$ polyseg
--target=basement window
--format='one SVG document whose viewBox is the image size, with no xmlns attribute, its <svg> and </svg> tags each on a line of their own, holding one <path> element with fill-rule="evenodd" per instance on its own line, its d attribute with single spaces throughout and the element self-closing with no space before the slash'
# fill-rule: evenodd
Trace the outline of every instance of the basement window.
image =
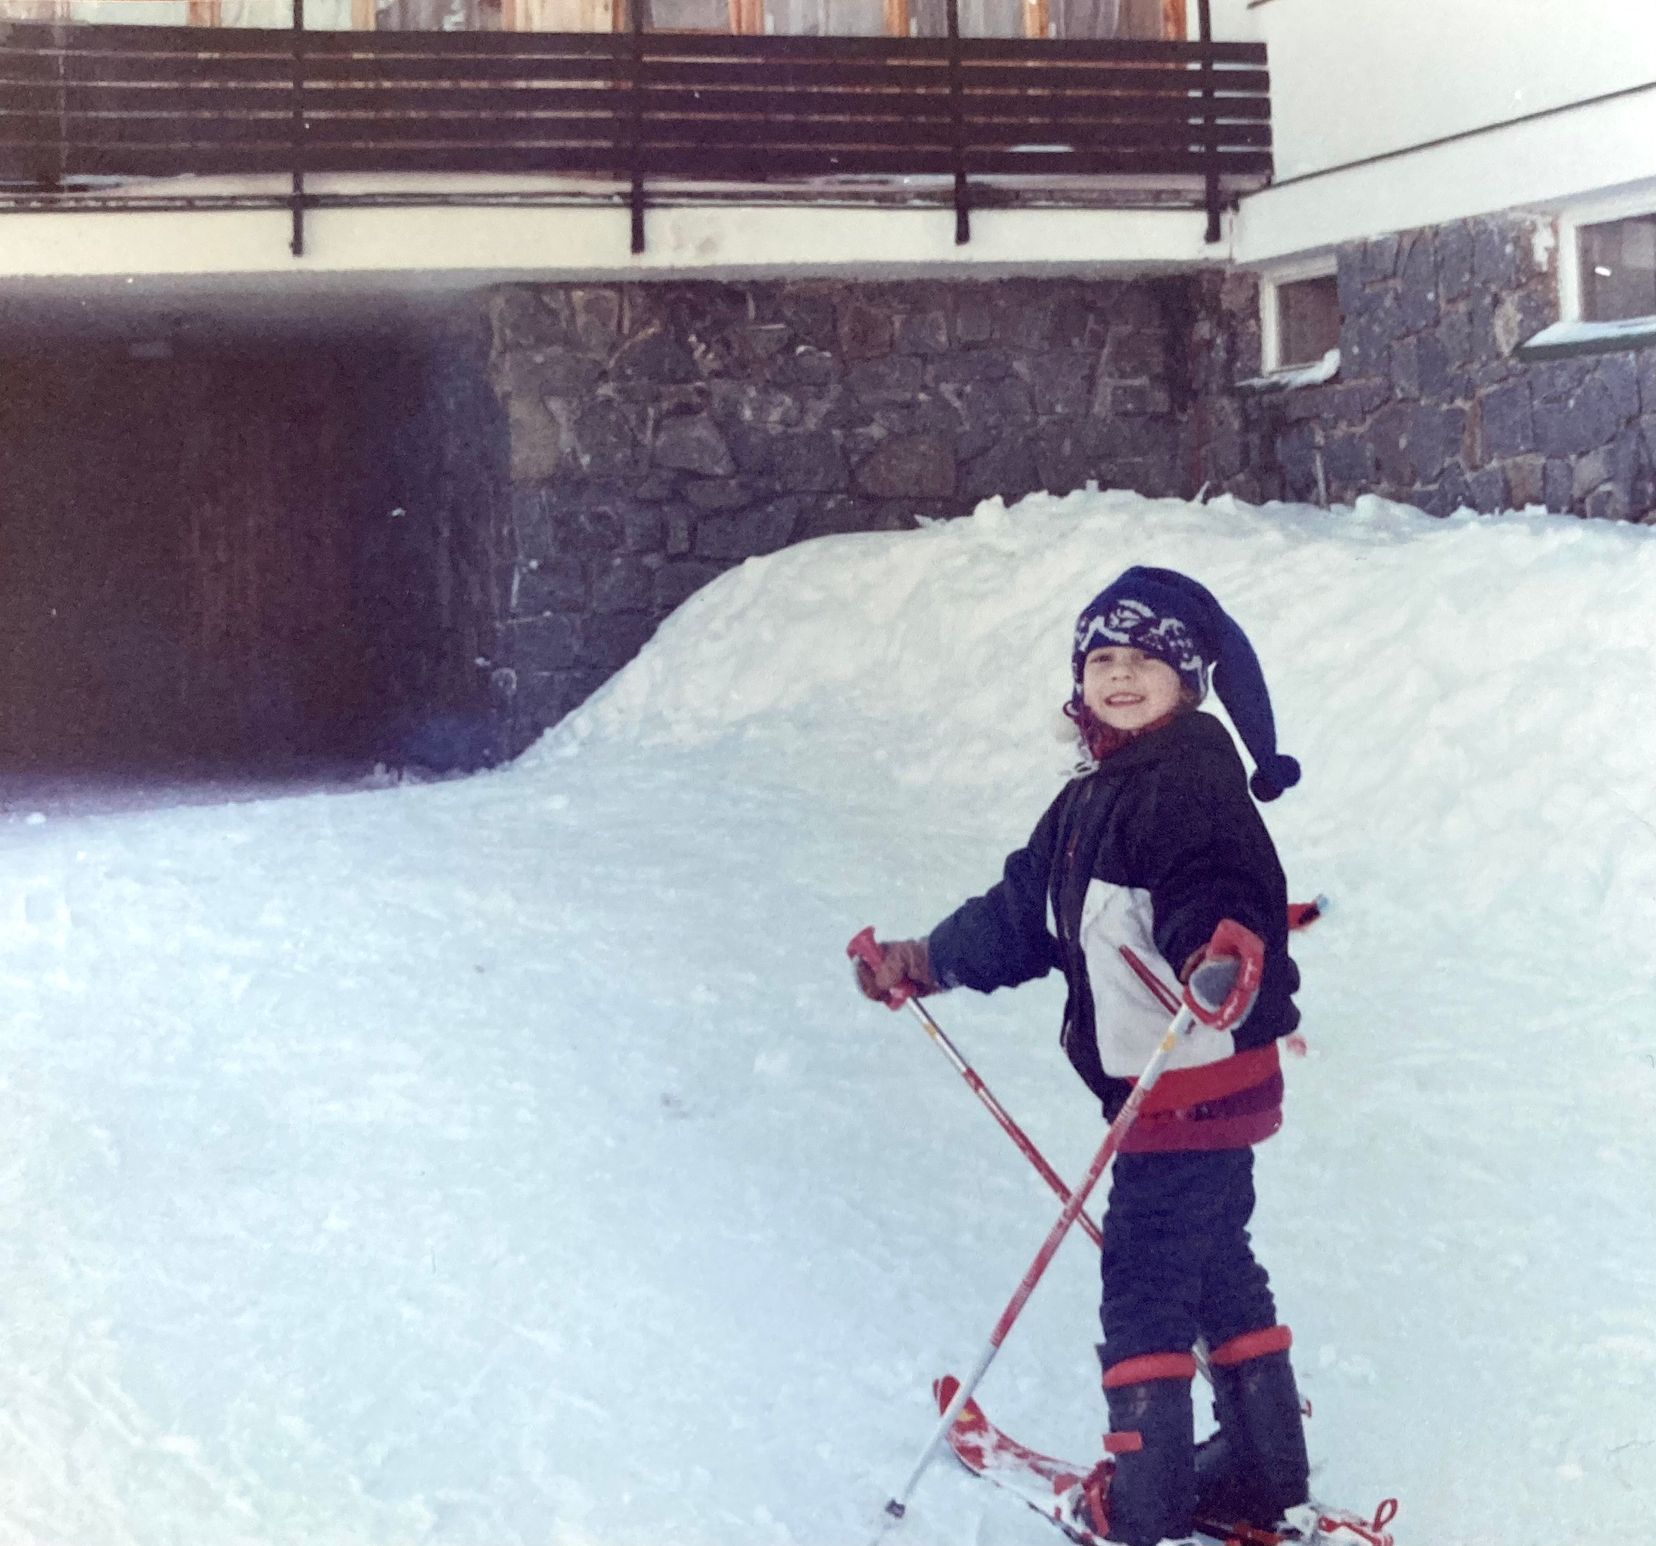
<svg viewBox="0 0 1656 1546">
<path fill-rule="evenodd" d="M 1646 194 L 1642 203 L 1602 206 L 1561 217 L 1558 231 L 1560 321 L 1522 342 L 1515 352 L 1519 359 L 1529 361 L 1649 348 L 1656 344 L 1656 215 Z"/>
<path fill-rule="evenodd" d="M 1337 367 L 1341 320 L 1336 275 L 1331 267 L 1265 278 L 1261 288 L 1262 363 L 1267 376 L 1312 370 L 1326 370 L 1318 379 L 1327 379 Z"/>
<path fill-rule="evenodd" d="M 1581 226 L 1578 231 L 1582 321 L 1609 322 L 1656 316 L 1656 212 L 1632 218 Z"/>
</svg>

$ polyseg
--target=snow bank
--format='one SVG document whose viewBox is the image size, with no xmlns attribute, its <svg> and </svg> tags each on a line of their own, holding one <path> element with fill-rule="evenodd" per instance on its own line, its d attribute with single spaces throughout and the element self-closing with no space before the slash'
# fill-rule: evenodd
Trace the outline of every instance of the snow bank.
<svg viewBox="0 0 1656 1546">
<path fill-rule="evenodd" d="M 748 562 L 700 592 L 665 624 L 641 657 L 550 738 L 531 763 L 595 739 L 654 754 L 738 734 L 780 759 L 798 748 L 835 786 L 895 783 L 1001 802 L 1022 820 L 1031 788 L 1046 796 L 1071 756 L 1055 727 L 1068 687 L 1067 632 L 1084 601 L 1130 563 L 1185 570 L 1213 589 L 1248 632 L 1266 668 L 1283 748 L 1301 759 L 1307 776 L 1270 814 L 1301 883 L 1387 900 L 1386 928 L 1411 913 L 1491 931 L 1547 914 L 1582 970 L 1601 959 L 1641 961 L 1656 930 L 1656 730 L 1650 675 L 1656 656 L 1656 533 L 1641 527 L 1590 525 L 1537 513 L 1438 520 L 1372 497 L 1336 515 L 1306 507 L 1249 507 L 1226 498 L 1201 506 L 1112 492 L 985 502 L 972 517 L 899 536 L 835 536 Z"/>
<path fill-rule="evenodd" d="M 1183 568 L 1214 588 L 1255 640 L 1303 784 L 1267 810 L 1297 893 L 1331 892 L 1334 912 L 1298 943 L 1310 1056 L 1291 1065 L 1288 1128 L 1261 1151 L 1256 1238 L 1295 1336 L 1318 1488 L 1354 1505 L 1399 1493 L 1401 1546 L 1584 1546 L 1641 1536 L 1656 1508 L 1649 1392 L 1656 1356 L 1656 1055 L 1652 1040 L 1654 534 L 1529 515 L 1441 522 L 1371 500 L 1348 512 L 1154 502 L 1114 493 L 1035 498 L 909 533 L 829 539 L 744 565 L 690 600 L 627 671 L 510 770 L 451 783 L 182 809 L 154 791 L 0 813 L 0 1392 L 0 1540 L 12 1546 L 836 1546 L 864 1541 L 930 1427 L 930 1378 L 973 1357 L 1052 1218 L 1052 1201 L 914 1025 L 853 997 L 842 949 L 859 925 L 917 931 L 988 880 L 1064 775 L 1069 753 L 1052 732 L 1076 609 L 1129 562 Z M 1087 1458 L 1098 1446 L 1095 1260 L 1066 1244 L 984 1389 L 991 1410 L 1029 1441 Z M 947 998 L 937 1014 L 1061 1172 L 1079 1174 L 1099 1139 L 1098 1115 L 1056 1048 L 1057 984 Z M 1051 1546 L 1051 1528 L 980 1484 L 937 1467 L 889 1546 Z"/>
</svg>

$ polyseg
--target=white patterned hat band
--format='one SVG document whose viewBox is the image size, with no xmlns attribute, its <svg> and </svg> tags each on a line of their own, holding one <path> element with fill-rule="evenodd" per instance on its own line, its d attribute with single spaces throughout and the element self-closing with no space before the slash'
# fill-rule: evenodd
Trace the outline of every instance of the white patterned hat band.
<svg viewBox="0 0 1656 1546">
<path fill-rule="evenodd" d="M 1207 691 L 1208 666 L 1188 626 L 1176 616 L 1157 616 L 1145 602 L 1131 598 L 1117 598 L 1103 611 L 1084 613 L 1078 623 L 1073 651 L 1078 678 L 1086 657 L 1092 650 L 1112 646 L 1134 648 L 1167 664 L 1178 673 L 1183 683 L 1202 697 Z"/>
</svg>

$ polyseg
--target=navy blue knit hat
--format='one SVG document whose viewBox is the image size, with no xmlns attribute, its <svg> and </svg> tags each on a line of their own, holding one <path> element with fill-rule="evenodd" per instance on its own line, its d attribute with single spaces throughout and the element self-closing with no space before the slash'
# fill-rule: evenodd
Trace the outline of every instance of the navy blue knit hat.
<svg viewBox="0 0 1656 1546">
<path fill-rule="evenodd" d="M 1300 780 L 1301 770 L 1295 758 L 1277 753 L 1274 719 L 1260 664 L 1244 632 L 1203 586 L 1176 571 L 1138 566 L 1126 570 L 1084 608 L 1076 624 L 1072 661 L 1075 688 L 1072 703 L 1079 705 L 1084 662 L 1089 651 L 1114 645 L 1135 648 L 1170 665 L 1199 699 L 1206 695 L 1210 670 L 1218 696 L 1257 767 L 1249 786 L 1258 800 L 1272 801 Z"/>
</svg>

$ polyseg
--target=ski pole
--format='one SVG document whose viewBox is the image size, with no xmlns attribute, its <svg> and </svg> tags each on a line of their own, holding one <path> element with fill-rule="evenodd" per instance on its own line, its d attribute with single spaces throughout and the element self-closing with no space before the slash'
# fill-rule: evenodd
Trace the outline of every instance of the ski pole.
<svg viewBox="0 0 1656 1546">
<path fill-rule="evenodd" d="M 1113 1158 L 1179 1043 L 1197 1021 L 1220 1031 L 1231 1031 L 1252 1006 L 1262 974 L 1264 946 L 1258 937 L 1230 919 L 1220 924 L 1186 986 L 1180 1007 L 1108 1131 L 1080 1185 L 1075 1189 L 999 1318 L 978 1361 L 949 1404 L 901 1490 L 886 1502 L 885 1513 L 895 1519 L 903 1518 L 914 1489 L 987 1370 L 1103 1172 Z"/>
<path fill-rule="evenodd" d="M 915 997 L 911 986 L 905 982 L 893 990 L 885 1002 L 894 1011 L 906 1004 L 927 1034 L 1053 1192 L 1065 1203 L 1071 1198 L 1070 1190 L 956 1047 L 934 1018 Z M 847 956 L 877 968 L 883 956 L 871 926 L 859 932 L 847 946 Z M 1082 1212 L 1079 1217 L 1081 1227 L 1096 1247 L 1102 1249 L 1102 1238 L 1099 1228 L 1088 1214 Z"/>
</svg>

